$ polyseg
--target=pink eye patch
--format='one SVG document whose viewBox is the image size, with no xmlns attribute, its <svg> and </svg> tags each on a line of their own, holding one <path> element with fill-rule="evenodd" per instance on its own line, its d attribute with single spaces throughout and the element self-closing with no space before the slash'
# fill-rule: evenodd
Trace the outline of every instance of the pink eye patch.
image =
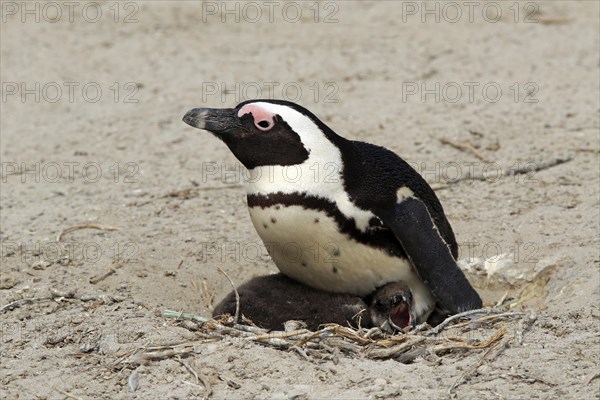
<svg viewBox="0 0 600 400">
<path fill-rule="evenodd" d="M 265 110 L 255 104 L 251 103 L 244 106 L 240 109 L 238 113 L 238 117 L 251 113 L 253 117 L 256 128 L 262 131 L 267 131 L 271 129 L 274 125 L 274 118 L 275 114 Z"/>
</svg>

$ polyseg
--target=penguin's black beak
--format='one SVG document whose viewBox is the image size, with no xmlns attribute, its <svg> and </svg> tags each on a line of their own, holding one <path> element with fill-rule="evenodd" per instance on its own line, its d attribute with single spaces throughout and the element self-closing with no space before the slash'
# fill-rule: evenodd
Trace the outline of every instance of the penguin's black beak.
<svg viewBox="0 0 600 400">
<path fill-rule="evenodd" d="M 234 134 L 244 130 L 239 118 L 238 118 L 236 109 L 230 109 L 195 108 L 187 112 L 183 118 L 183 121 L 189 125 L 196 128 L 206 130 L 212 133 L 216 136 L 222 139 L 229 134 Z"/>
</svg>

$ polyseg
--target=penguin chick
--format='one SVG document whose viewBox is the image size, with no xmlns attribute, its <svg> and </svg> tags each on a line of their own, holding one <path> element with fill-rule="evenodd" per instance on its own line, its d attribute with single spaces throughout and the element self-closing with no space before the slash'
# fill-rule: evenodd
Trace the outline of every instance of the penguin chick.
<svg viewBox="0 0 600 400">
<path fill-rule="evenodd" d="M 397 331 L 403 332 L 414 327 L 417 319 L 414 313 L 413 301 L 413 297 L 409 287 L 406 283 L 401 281 L 390 283 L 378 289 L 371 297 L 370 305 L 368 310 L 371 324 L 376 327 L 381 328 L 384 332 L 393 333 Z"/>
<path fill-rule="evenodd" d="M 273 330 L 280 330 L 288 320 L 296 320 L 305 323 L 310 330 L 318 330 L 320 325 L 331 323 L 347 326 L 371 328 L 378 327 L 389 334 L 414 326 L 416 319 L 414 315 L 412 294 L 405 282 L 394 282 L 383 286 L 370 296 L 369 307 L 362 298 L 354 295 L 330 293 L 314 289 L 299 283 L 281 274 L 267 276 L 255 277 L 238 288 L 240 299 L 240 313 L 262 328 Z M 234 314 L 236 305 L 235 293 L 231 292 L 216 306 L 212 316 L 216 317 L 225 314 Z"/>
<path fill-rule="evenodd" d="M 240 313 L 260 327 L 271 330 L 281 330 L 286 322 L 290 320 L 295 320 L 305 322 L 309 330 L 317 330 L 321 324 L 334 323 L 345 326 L 350 325 L 357 327 L 366 323 L 370 326 L 368 314 L 364 312 L 368 307 L 360 297 L 347 294 L 334 294 L 310 288 L 287 277 L 280 273 L 272 275 L 256 277 L 240 286 L 237 290 L 240 297 Z M 231 292 L 216 306 L 213 313 L 214 317 L 225 314 L 234 315 L 236 306 L 235 292 Z"/>
</svg>

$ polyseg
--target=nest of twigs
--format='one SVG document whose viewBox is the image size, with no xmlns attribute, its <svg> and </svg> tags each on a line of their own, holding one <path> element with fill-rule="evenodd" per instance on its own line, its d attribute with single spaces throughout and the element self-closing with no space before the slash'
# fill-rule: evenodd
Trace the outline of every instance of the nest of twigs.
<svg viewBox="0 0 600 400">
<path fill-rule="evenodd" d="M 492 307 L 470 311 L 452 316 L 436 327 L 425 324 L 420 325 L 408 332 L 394 335 L 385 334 L 378 328 L 367 329 L 363 328 L 357 329 L 336 324 L 324 325 L 322 329 L 315 331 L 299 328 L 301 324 L 290 322 L 284 331 L 268 331 L 254 325 L 249 321 L 244 319 L 243 323 L 237 323 L 234 317 L 226 316 L 218 320 L 187 313 L 165 310 L 163 316 L 180 320 L 184 326 L 197 332 L 201 340 L 192 344 L 241 339 L 278 349 L 295 351 L 307 360 L 316 359 L 330 359 L 337 363 L 341 353 L 353 357 L 373 359 L 392 359 L 405 363 L 411 362 L 417 357 L 432 354 L 439 356 L 450 353 L 465 354 L 469 352 L 487 350 L 484 357 L 492 354 L 494 350 L 501 351 L 511 340 L 522 341 L 523 334 L 535 320 L 535 315 L 512 311 L 506 312 Z M 146 354 L 146 358 L 152 358 L 152 354 Z"/>
</svg>

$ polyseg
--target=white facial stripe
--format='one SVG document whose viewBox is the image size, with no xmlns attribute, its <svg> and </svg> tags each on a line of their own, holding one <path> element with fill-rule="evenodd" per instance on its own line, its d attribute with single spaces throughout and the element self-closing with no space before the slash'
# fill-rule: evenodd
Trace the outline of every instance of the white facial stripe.
<svg viewBox="0 0 600 400">
<path fill-rule="evenodd" d="M 289 166 L 260 166 L 250 170 L 250 177 L 247 189 L 249 194 L 266 194 L 279 192 L 286 193 L 303 192 L 328 199 L 336 203 L 341 212 L 349 218 L 354 218 L 358 229 L 363 231 L 368 227 L 369 221 L 374 215 L 370 211 L 362 210 L 351 202 L 344 188 L 342 176 L 343 163 L 340 151 L 325 135 L 311 119 L 292 108 L 282 105 L 258 102 L 251 104 L 267 113 L 278 114 L 300 138 L 304 146 L 309 153 L 309 158 L 301 164 Z"/>
</svg>

